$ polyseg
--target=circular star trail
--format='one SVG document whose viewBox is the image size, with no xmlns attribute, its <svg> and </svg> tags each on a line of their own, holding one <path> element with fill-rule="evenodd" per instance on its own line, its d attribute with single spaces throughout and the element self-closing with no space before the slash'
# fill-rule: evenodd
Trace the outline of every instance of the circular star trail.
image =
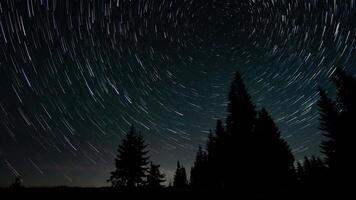
<svg viewBox="0 0 356 200">
<path fill-rule="evenodd" d="M 64 185 L 103 186 L 113 166 L 113 160 L 117 146 L 130 125 L 134 124 L 142 133 L 150 146 L 152 159 L 160 163 L 169 177 L 178 159 L 189 167 L 197 147 L 204 144 L 209 130 L 214 128 L 215 120 L 226 115 L 227 92 L 235 70 L 240 71 L 252 96 L 258 107 L 264 106 L 270 111 L 297 158 L 317 153 L 321 137 L 318 127 L 318 118 L 316 104 L 318 86 L 331 89 L 328 80 L 335 63 L 343 65 L 352 73 L 356 73 L 355 38 L 356 5 L 354 0 L 249 0 L 236 1 L 212 0 L 104 0 L 100 1 L 68 0 L 5 0 L 0 3 L 0 186 L 6 186 L 17 176 L 22 176 L 26 185 L 39 186 Z"/>
</svg>

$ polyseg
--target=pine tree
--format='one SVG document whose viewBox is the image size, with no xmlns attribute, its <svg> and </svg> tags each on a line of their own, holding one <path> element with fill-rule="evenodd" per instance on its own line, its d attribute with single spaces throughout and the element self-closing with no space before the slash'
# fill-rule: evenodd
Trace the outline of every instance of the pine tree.
<svg viewBox="0 0 356 200">
<path fill-rule="evenodd" d="M 231 85 L 229 94 L 228 99 L 228 115 L 226 121 L 227 128 L 227 132 L 232 135 L 239 134 L 239 136 L 243 134 L 247 134 L 251 133 L 256 116 L 255 106 L 253 104 L 250 95 L 248 94 L 240 74 L 239 72 L 235 72 L 235 77 Z"/>
<path fill-rule="evenodd" d="M 173 187 L 180 189 L 184 189 L 187 188 L 188 184 L 186 173 L 185 167 L 180 164 L 180 162 L 177 162 L 177 168 L 174 177 L 173 183 Z"/>
<path fill-rule="evenodd" d="M 354 161 L 349 159 L 355 156 L 351 153 L 350 148 L 353 144 L 353 136 L 356 132 L 356 78 L 346 73 L 341 67 L 337 66 L 333 75 L 332 79 L 337 89 L 336 106 L 338 114 L 335 125 L 337 130 L 333 133 L 328 130 L 324 132 L 327 139 L 323 141 L 322 152 L 326 157 L 330 179 L 330 183 L 334 184 L 343 181 L 353 181 L 356 176 L 354 172 L 356 166 Z M 333 185 L 336 187 L 340 185 Z"/>
<path fill-rule="evenodd" d="M 206 148 L 208 153 L 208 159 L 210 163 L 211 161 L 212 160 L 213 160 L 214 155 L 216 151 L 216 138 L 213 134 L 211 130 L 210 131 L 208 137 Z"/>
<path fill-rule="evenodd" d="M 206 181 L 206 187 L 218 189 L 223 189 L 226 184 L 227 177 L 230 176 L 229 171 L 226 166 L 230 165 L 231 159 L 229 155 L 230 146 L 229 148 L 230 140 L 231 136 L 227 135 L 225 128 L 221 120 L 217 120 L 216 126 L 214 134 L 210 133 L 208 138 L 207 147 L 207 153 L 208 169 L 209 177 Z"/>
<path fill-rule="evenodd" d="M 350 149 L 353 145 L 353 136 L 356 132 L 356 78 L 347 74 L 341 67 L 337 66 L 333 75 L 332 76 L 332 80 L 336 87 L 337 91 L 336 101 L 334 101 L 329 98 L 324 90 L 319 90 L 320 98 L 318 103 L 320 119 L 320 128 L 323 132 L 325 138 L 322 142 L 321 146 L 322 152 L 325 157 L 325 163 L 327 167 L 327 184 L 324 189 L 329 194 L 336 192 L 340 192 L 337 188 L 347 188 L 348 182 L 353 181 L 356 176 L 354 170 L 356 167 L 355 162 L 351 160 L 354 156 Z"/>
<path fill-rule="evenodd" d="M 355 114 L 356 110 L 356 78 L 346 73 L 340 66 L 336 66 L 335 72 L 332 77 L 332 79 L 334 83 L 337 88 L 337 101 L 342 112 L 350 112 L 354 114 Z"/>
<path fill-rule="evenodd" d="M 203 151 L 201 147 L 199 147 L 194 164 L 192 168 L 191 167 L 190 178 L 190 184 L 192 188 L 197 189 L 206 189 L 208 185 L 208 180 L 209 176 L 208 169 L 208 159 L 207 154 Z"/>
<path fill-rule="evenodd" d="M 215 134 L 218 139 L 222 140 L 226 139 L 227 135 L 226 134 L 225 127 L 224 129 L 223 123 L 219 118 L 217 121 L 215 132 Z"/>
<path fill-rule="evenodd" d="M 240 191 L 246 191 L 245 188 L 250 188 L 253 184 L 250 177 L 253 172 L 250 165 L 252 157 L 251 154 L 251 149 L 253 145 L 252 136 L 253 129 L 256 117 L 255 105 L 252 103 L 250 95 L 248 94 L 240 74 L 236 71 L 235 77 L 231 85 L 231 86 L 228 98 L 228 107 L 227 109 L 228 113 L 226 121 L 226 132 L 229 137 L 224 144 L 226 150 L 223 150 L 223 154 L 227 157 L 224 170 L 222 170 L 223 176 L 223 187 L 229 189 L 234 189 L 238 185 L 243 186 Z"/>
<path fill-rule="evenodd" d="M 335 165 L 336 161 L 336 144 L 338 132 L 338 110 L 337 110 L 335 102 L 327 96 L 325 90 L 319 88 L 319 92 L 320 98 L 318 102 L 319 112 L 320 130 L 324 131 L 323 132 L 323 135 L 328 139 L 323 141 L 322 142 L 321 146 L 322 152 L 325 156 L 325 163 L 326 163 L 328 167 L 333 167 Z"/>
<path fill-rule="evenodd" d="M 151 162 L 150 165 L 148 172 L 147 179 L 147 186 L 150 188 L 154 189 L 161 188 L 163 187 L 162 183 L 165 182 L 165 178 L 164 180 L 165 175 L 159 171 L 161 170 L 159 169 L 160 165 L 156 165 Z"/>
<path fill-rule="evenodd" d="M 325 183 L 326 171 L 326 167 L 323 161 L 319 158 L 312 156 L 311 158 L 305 157 L 303 162 L 302 163 L 298 162 L 297 167 L 297 171 L 298 179 L 303 188 L 301 189 L 305 190 L 308 189 L 313 188 L 313 190 L 318 190 L 323 187 Z"/>
<path fill-rule="evenodd" d="M 112 173 L 111 171 L 111 176 L 108 181 L 112 184 L 113 187 L 136 188 L 144 185 L 146 176 L 148 160 L 146 145 L 143 138 L 140 134 L 137 134 L 133 126 L 131 126 L 130 131 L 126 135 L 119 146 L 118 150 L 118 154 L 115 160 L 115 164 L 116 168 Z"/>
<path fill-rule="evenodd" d="M 281 137 L 280 132 L 278 128 L 271 117 L 265 109 L 263 108 L 258 114 L 255 127 L 254 136 L 255 147 L 252 151 L 254 155 L 253 154 L 252 168 L 254 168 L 255 172 L 253 176 L 255 177 L 255 185 L 259 185 L 261 187 L 258 189 L 266 189 L 274 187 L 285 187 L 283 188 L 291 187 L 296 180 L 294 180 L 295 176 L 294 167 L 294 157 L 287 142 Z"/>
</svg>

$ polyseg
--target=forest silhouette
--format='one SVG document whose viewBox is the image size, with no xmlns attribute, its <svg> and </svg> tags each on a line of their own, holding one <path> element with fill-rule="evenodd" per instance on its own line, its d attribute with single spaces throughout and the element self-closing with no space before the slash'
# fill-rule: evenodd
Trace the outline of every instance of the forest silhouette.
<svg viewBox="0 0 356 200">
<path fill-rule="evenodd" d="M 317 103 L 320 124 L 318 128 L 322 131 L 323 137 L 320 146 L 321 157 L 306 157 L 301 161 L 296 161 L 289 145 L 283 138 L 271 115 L 265 108 L 257 109 L 250 96 L 239 72 L 236 72 L 228 94 L 228 103 L 226 120 L 217 120 L 215 129 L 209 133 L 205 147 L 199 147 L 188 179 L 187 171 L 183 164 L 178 160 L 172 184 L 168 186 L 164 185 L 165 176 L 160 169 L 160 165 L 150 162 L 148 147 L 142 135 L 132 126 L 119 145 L 115 162 L 115 167 L 107 181 L 111 184 L 110 190 L 125 191 L 163 191 L 186 192 L 202 191 L 217 192 L 232 192 L 243 195 L 262 196 L 285 194 L 301 194 L 312 193 L 318 196 L 329 196 L 350 193 L 348 186 L 351 181 L 355 180 L 354 171 L 355 167 L 352 160 L 353 154 L 351 149 L 356 128 L 355 124 L 356 114 L 356 78 L 348 74 L 339 65 L 335 67 L 330 79 L 335 87 L 336 91 L 336 98 L 331 98 L 323 88 L 319 88 L 319 99 Z M 23 187 L 18 177 L 15 183 L 11 185 L 10 190 L 17 190 Z"/>
</svg>

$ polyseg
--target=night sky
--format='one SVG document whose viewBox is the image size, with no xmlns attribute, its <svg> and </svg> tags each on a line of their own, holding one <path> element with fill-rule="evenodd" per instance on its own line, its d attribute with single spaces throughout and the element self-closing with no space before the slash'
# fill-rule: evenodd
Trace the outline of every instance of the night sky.
<svg viewBox="0 0 356 200">
<path fill-rule="evenodd" d="M 0 186 L 8 186 L 17 176 L 21 176 L 26 186 L 53 186 L 57 185 L 82 186 L 105 186 L 109 173 L 114 167 L 114 158 L 120 140 L 132 123 L 142 133 L 149 144 L 151 158 L 162 167 L 169 181 L 178 159 L 189 169 L 199 145 L 204 145 L 210 129 L 214 129 L 216 119 L 226 117 L 227 92 L 235 71 L 239 70 L 255 103 L 269 110 L 298 160 L 306 155 L 319 155 L 319 145 L 322 137 L 318 127 L 318 117 L 316 103 L 318 99 L 317 88 L 321 86 L 332 92 L 333 86 L 328 80 L 335 63 L 343 65 L 350 73 L 356 74 L 356 0 L 121 0 L 56 0 L 0 0 Z"/>
</svg>

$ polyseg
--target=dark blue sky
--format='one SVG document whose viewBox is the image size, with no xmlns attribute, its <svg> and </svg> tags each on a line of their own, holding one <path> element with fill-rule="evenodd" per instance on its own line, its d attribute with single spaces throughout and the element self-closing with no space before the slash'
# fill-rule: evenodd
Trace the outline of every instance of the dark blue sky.
<svg viewBox="0 0 356 200">
<path fill-rule="evenodd" d="M 189 168 L 199 145 L 204 145 L 209 129 L 213 129 L 216 119 L 225 117 L 227 91 L 234 72 L 240 70 L 251 95 L 258 108 L 264 107 L 269 110 L 298 159 L 305 155 L 318 155 L 321 134 L 318 130 L 317 99 L 317 88 L 321 86 L 333 92 L 328 79 L 335 63 L 343 65 L 351 73 L 356 74 L 355 60 L 355 24 L 356 12 L 354 0 L 312 0 L 253 0 L 231 1 L 179 0 L 139 0 L 135 1 L 121 0 L 87 1 L 8 0 L 0 2 L 0 186 L 8 186 L 16 176 L 21 176 L 26 186 L 74 185 L 85 186 L 103 186 L 112 169 L 117 146 L 130 124 L 134 124 L 142 133 L 149 144 L 152 159 L 161 165 L 169 179 L 178 159 Z"/>
</svg>

